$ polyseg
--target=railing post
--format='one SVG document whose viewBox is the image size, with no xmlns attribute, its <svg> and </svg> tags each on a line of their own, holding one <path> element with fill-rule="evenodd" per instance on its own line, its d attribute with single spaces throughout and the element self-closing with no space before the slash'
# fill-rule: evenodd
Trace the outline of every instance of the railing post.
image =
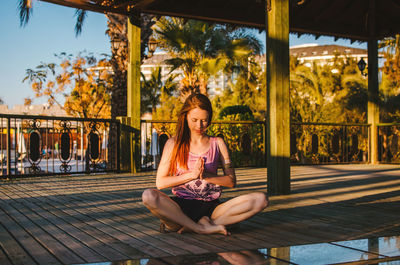
<svg viewBox="0 0 400 265">
<path fill-rule="evenodd" d="M 10 176 L 11 174 L 11 124 L 10 119 L 12 118 L 7 118 L 7 175 Z"/>
<path fill-rule="evenodd" d="M 119 120 L 117 123 L 117 135 L 116 144 L 117 148 L 116 152 L 116 156 L 117 172 L 119 173 L 121 170 L 120 159 L 121 151 L 120 146 L 121 128 L 121 123 Z"/>
<path fill-rule="evenodd" d="M 264 163 L 265 167 L 267 164 L 267 159 L 268 155 L 267 150 L 267 136 L 266 132 L 267 124 L 267 120 L 264 120 L 263 127 L 263 134 L 264 150 Z"/>
</svg>

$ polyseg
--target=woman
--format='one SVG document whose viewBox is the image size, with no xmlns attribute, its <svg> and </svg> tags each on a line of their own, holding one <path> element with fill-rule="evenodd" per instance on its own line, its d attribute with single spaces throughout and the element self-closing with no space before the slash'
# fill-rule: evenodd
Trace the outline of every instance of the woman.
<svg viewBox="0 0 400 265">
<path fill-rule="evenodd" d="M 231 166 L 228 149 L 222 138 L 209 136 L 205 133 L 212 120 L 212 106 L 210 100 L 203 94 L 192 94 L 185 101 L 178 118 L 176 136 L 169 139 L 165 145 L 157 173 L 156 180 L 157 189 L 148 189 L 143 192 L 142 199 L 145 206 L 157 217 L 161 220 L 161 230 L 178 231 L 178 233 L 188 230 L 203 234 L 221 233 L 225 235 L 229 234 L 225 226 L 237 223 L 249 218 L 267 207 L 268 201 L 264 193 L 258 192 L 239 196 L 223 203 L 218 200 L 221 194 L 221 186 L 230 187 L 235 187 L 236 183 L 235 171 Z M 175 196 L 170 197 L 159 190 L 171 187 Z M 224 175 L 217 175 L 217 169 L 220 161 L 223 167 Z"/>
</svg>

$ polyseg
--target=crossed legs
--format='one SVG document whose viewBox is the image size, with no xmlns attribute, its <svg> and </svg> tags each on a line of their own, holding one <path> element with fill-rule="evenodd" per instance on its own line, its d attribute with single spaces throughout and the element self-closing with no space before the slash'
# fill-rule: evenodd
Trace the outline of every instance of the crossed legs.
<svg viewBox="0 0 400 265">
<path fill-rule="evenodd" d="M 213 223 L 208 219 L 203 218 L 197 223 L 184 214 L 178 204 L 171 199 L 165 194 L 158 190 L 154 189 L 146 189 L 142 195 L 142 200 L 145 206 L 157 217 L 163 222 L 164 222 L 168 229 L 174 231 L 178 231 L 183 227 L 196 233 L 203 234 L 207 234 L 220 233 L 226 235 L 228 233 L 226 229 L 223 225 L 217 225 Z"/>
<path fill-rule="evenodd" d="M 228 234 L 225 225 L 234 224 L 247 219 L 266 208 L 269 203 L 265 194 L 260 192 L 253 193 L 239 196 L 217 206 L 212 214 L 211 219 L 207 217 L 204 217 L 197 223 L 184 214 L 178 204 L 171 199 L 165 194 L 158 190 L 154 189 L 146 189 L 142 195 L 142 201 L 147 208 L 166 225 L 169 230 L 176 231 L 191 230 L 196 233 L 205 234 L 220 233 L 226 235 Z"/>
<path fill-rule="evenodd" d="M 217 206 L 213 212 L 211 216 L 212 221 L 216 224 L 224 225 L 229 225 L 238 223 L 247 219 L 260 212 L 268 206 L 268 200 L 266 194 L 261 192 L 255 192 L 236 197 L 225 202 Z"/>
</svg>

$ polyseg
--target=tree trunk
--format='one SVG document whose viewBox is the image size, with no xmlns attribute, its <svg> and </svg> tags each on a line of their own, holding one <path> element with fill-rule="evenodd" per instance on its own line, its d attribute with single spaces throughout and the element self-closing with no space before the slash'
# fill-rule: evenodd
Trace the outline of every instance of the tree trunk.
<svg viewBox="0 0 400 265">
<path fill-rule="evenodd" d="M 111 41 L 119 41 L 117 47 L 111 47 L 112 55 L 111 62 L 113 73 L 113 84 L 111 104 L 111 116 L 113 119 L 119 116 L 127 116 L 127 70 L 128 50 L 127 27 L 127 18 L 124 16 L 113 14 L 107 14 L 108 22 L 108 28 L 106 32 L 109 36 Z M 140 15 L 141 31 L 141 60 L 145 59 L 145 52 L 149 38 L 152 34 L 151 26 L 154 26 L 154 16 L 142 14 Z"/>
</svg>

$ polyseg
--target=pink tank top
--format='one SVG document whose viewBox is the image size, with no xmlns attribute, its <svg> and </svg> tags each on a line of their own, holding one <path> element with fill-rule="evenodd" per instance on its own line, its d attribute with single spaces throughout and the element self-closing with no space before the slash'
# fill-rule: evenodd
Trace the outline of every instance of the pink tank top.
<svg viewBox="0 0 400 265">
<path fill-rule="evenodd" d="M 206 180 L 196 179 L 172 188 L 172 193 L 178 197 L 186 199 L 191 199 L 207 201 L 211 201 L 219 198 L 221 194 L 221 186 L 207 182 Z M 208 151 L 200 155 L 189 153 L 188 164 L 188 170 L 183 169 L 178 166 L 177 175 L 180 175 L 192 169 L 199 157 L 203 157 L 205 164 L 204 162 L 205 171 L 215 174 L 217 174 L 220 153 L 216 137 L 210 137 L 210 147 Z"/>
</svg>

